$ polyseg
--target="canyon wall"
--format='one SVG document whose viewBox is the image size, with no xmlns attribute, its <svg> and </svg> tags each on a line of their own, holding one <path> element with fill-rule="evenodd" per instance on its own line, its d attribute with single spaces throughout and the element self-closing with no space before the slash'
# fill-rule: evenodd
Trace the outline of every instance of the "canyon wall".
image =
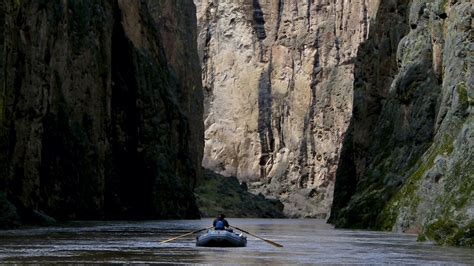
<svg viewBox="0 0 474 266">
<path fill-rule="evenodd" d="M 205 134 L 204 167 L 226 176 L 235 176 L 247 184 L 250 191 L 283 200 L 285 214 L 292 217 L 325 217 L 331 212 L 330 221 L 340 227 L 371 228 L 415 233 L 440 243 L 459 245 L 472 245 L 474 188 L 473 145 L 472 1 L 448 0 L 338 1 L 242 0 L 236 1 L 196 0 L 199 31 L 199 54 L 203 68 Z"/>
<path fill-rule="evenodd" d="M 197 178 L 201 175 L 201 164 L 203 146 L 202 97 L 199 62 L 197 56 L 195 7 L 191 0 L 172 1 L 160 0 L 135 1 L 117 0 L 96 0 L 8 1 L 1 4 L 2 34 L 1 64 L 0 133 L 0 200 L 10 202 L 0 209 L 14 211 L 25 221 L 36 220 L 45 214 L 61 219 L 102 219 L 194 218 L 199 216 L 192 191 Z"/>
<path fill-rule="evenodd" d="M 354 108 L 350 126 L 344 143 L 337 173 L 334 201 L 330 221 L 340 227 L 368 228 L 417 233 L 420 239 L 428 239 L 441 244 L 474 246 L 474 115 L 473 40 L 472 29 L 473 1 L 404 1 L 398 0 L 380 6 L 375 20 L 372 24 L 368 39 L 360 49 L 355 69 L 354 96 Z"/>
<path fill-rule="evenodd" d="M 359 44 L 365 40 L 369 31 L 369 22 L 378 4 L 375 0 L 339 1 L 249 0 L 226 1 L 220 0 L 195 0 L 198 12 L 199 40 L 199 51 L 203 69 L 205 136 L 204 167 L 225 176 L 235 176 L 241 181 L 245 181 L 253 193 L 261 193 L 270 198 L 280 199 L 285 205 L 285 214 L 292 217 L 326 217 L 330 209 L 337 165 L 342 141 L 351 116 L 354 66 Z"/>
</svg>

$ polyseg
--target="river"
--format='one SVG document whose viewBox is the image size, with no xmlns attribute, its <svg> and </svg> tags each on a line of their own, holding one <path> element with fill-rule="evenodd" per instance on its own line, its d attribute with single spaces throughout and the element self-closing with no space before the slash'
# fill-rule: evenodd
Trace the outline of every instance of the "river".
<svg viewBox="0 0 474 266">
<path fill-rule="evenodd" d="M 375 264 L 385 263 L 408 264 L 472 264 L 474 260 L 473 250 L 468 248 L 439 247 L 429 243 L 416 242 L 416 236 L 411 235 L 383 232 L 347 230 L 335 229 L 322 220 L 304 219 L 228 219 L 231 224 L 270 240 L 283 244 L 284 248 L 277 248 L 248 235 L 247 248 L 210 248 L 196 247 L 194 237 L 186 237 L 170 243 L 158 244 L 161 240 L 209 226 L 211 219 L 200 220 L 129 222 L 72 222 L 62 226 L 0 231 L 0 263 L 122 263 L 223 264 L 269 264 L 273 265 L 308 264 L 343 264 L 352 263 Z"/>
</svg>

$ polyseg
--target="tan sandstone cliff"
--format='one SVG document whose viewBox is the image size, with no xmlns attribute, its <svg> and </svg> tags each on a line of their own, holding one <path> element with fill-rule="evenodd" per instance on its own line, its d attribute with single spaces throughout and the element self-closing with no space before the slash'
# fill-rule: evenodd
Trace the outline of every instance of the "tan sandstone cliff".
<svg viewBox="0 0 474 266">
<path fill-rule="evenodd" d="M 205 146 L 203 167 L 227 176 L 235 176 L 248 183 L 250 190 L 283 200 L 286 215 L 293 216 L 326 217 L 331 206 L 336 169 L 343 137 L 351 117 L 354 63 L 359 45 L 368 35 L 371 19 L 378 5 L 377 1 L 333 1 L 243 0 L 234 1 L 196 0 L 199 30 L 199 50 L 203 68 L 203 83 L 205 98 Z"/>
</svg>

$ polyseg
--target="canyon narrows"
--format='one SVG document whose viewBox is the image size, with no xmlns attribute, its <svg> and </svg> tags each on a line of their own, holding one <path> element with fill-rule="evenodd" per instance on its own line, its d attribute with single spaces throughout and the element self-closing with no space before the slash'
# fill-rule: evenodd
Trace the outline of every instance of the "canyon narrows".
<svg viewBox="0 0 474 266">
<path fill-rule="evenodd" d="M 244 0 L 236 1 L 196 0 L 199 30 L 199 53 L 203 69 L 205 136 L 203 167 L 226 176 L 234 176 L 247 183 L 250 191 L 283 201 L 285 214 L 291 217 L 331 217 L 330 221 L 340 227 L 369 228 L 418 233 L 421 239 L 426 238 L 445 244 L 472 246 L 474 225 L 473 90 L 472 66 L 473 62 L 472 29 L 473 7 L 471 1 L 425 1 L 421 0 L 367 1 L 326 1 Z"/>
<path fill-rule="evenodd" d="M 53 224 L 55 220 L 94 219 L 130 219 L 197 218 L 201 215 L 212 216 L 220 212 L 242 217 L 299 217 L 324 218 L 337 227 L 360 228 L 416 233 L 421 240 L 429 239 L 440 244 L 474 246 L 474 89 L 473 3 L 469 0 L 142 0 L 0 0 L 0 228 L 10 228 L 25 224 Z"/>
</svg>

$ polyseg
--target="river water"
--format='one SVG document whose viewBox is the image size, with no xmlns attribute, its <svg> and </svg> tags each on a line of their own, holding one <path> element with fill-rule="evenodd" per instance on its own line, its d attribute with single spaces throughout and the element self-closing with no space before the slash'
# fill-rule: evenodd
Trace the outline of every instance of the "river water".
<svg viewBox="0 0 474 266">
<path fill-rule="evenodd" d="M 196 247 L 194 236 L 186 237 L 170 243 L 159 244 L 159 241 L 209 226 L 212 222 L 209 218 L 200 220 L 129 222 L 74 222 L 58 227 L 37 228 L 0 231 L 0 264 L 7 263 L 122 263 L 223 264 L 269 264 L 273 265 L 306 264 L 344 264 L 351 263 L 374 264 L 386 263 L 405 264 L 474 264 L 474 253 L 472 249 L 464 248 L 441 247 L 430 244 L 416 242 L 416 236 L 383 232 L 344 230 L 334 229 L 322 220 L 304 219 L 228 219 L 231 224 L 260 236 L 282 244 L 284 248 L 276 248 L 249 235 L 247 247 L 241 248 L 212 248 Z"/>
</svg>

